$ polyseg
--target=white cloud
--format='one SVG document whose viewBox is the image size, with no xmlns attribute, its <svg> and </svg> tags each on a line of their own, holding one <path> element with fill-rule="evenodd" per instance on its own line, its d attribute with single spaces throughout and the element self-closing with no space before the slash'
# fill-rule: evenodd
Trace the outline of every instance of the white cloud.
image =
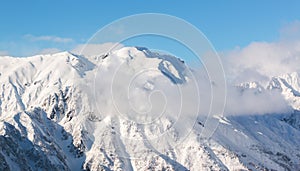
<svg viewBox="0 0 300 171">
<path fill-rule="evenodd" d="M 227 53 L 223 55 L 222 59 L 224 63 L 227 74 L 231 79 L 237 82 L 259 80 L 259 81 L 266 80 L 271 77 L 293 72 L 299 72 L 300 70 L 300 21 L 295 21 L 288 24 L 280 30 L 280 39 L 275 42 L 254 42 L 243 48 L 238 48 Z"/>
<path fill-rule="evenodd" d="M 284 74 L 296 72 L 300 73 L 300 21 L 295 21 L 281 29 L 280 34 L 280 38 L 275 42 L 254 42 L 243 48 L 238 48 L 223 54 L 222 58 L 227 78 L 228 85 L 238 84 L 244 82 L 256 81 L 261 83 L 264 87 L 273 76 L 279 76 Z M 255 114 L 278 113 L 290 112 L 291 108 L 282 95 L 276 91 L 263 91 L 262 93 L 258 94 L 250 90 L 242 93 L 241 91 L 229 85 L 227 97 L 226 114 Z"/>
<path fill-rule="evenodd" d="M 263 42 L 254 42 L 244 48 L 240 49 L 234 50 L 226 54 L 223 58 L 224 63 L 227 74 L 231 79 L 238 82 L 243 81 L 249 81 L 266 79 L 271 77 L 293 72 L 300 72 L 300 39 L 296 40 L 289 40 L 285 39 L 284 41 L 280 41 L 271 43 Z"/>
<path fill-rule="evenodd" d="M 35 36 L 30 34 L 26 34 L 25 36 L 24 34 L 24 38 L 29 40 L 32 41 L 47 41 L 59 43 L 66 43 L 73 42 L 73 39 L 69 38 L 64 38 L 56 36 Z"/>
<path fill-rule="evenodd" d="M 81 44 L 77 46 L 72 50 L 71 51 L 76 54 L 80 54 L 88 56 L 92 56 L 99 55 L 106 53 L 114 49 L 114 50 L 122 48 L 124 45 L 118 43 L 114 43 L 108 42 L 110 43 L 96 44 Z"/>
<path fill-rule="evenodd" d="M 236 87 L 233 83 L 228 81 L 228 84 L 226 90 L 227 94 L 226 95 L 226 103 L 224 111 L 224 115 L 228 116 L 237 115 L 247 115 L 270 114 L 282 114 L 291 112 L 291 107 L 278 90 L 264 90 L 259 93 L 258 94 L 256 89 L 245 89 L 242 91 L 240 87 Z M 216 92 L 219 92 L 223 87 L 216 85 L 211 85 L 211 82 L 207 76 L 201 76 L 202 71 L 196 71 L 194 73 L 197 78 L 199 89 L 201 102 L 200 105 L 200 114 L 204 114 L 204 115 L 208 113 L 212 98 L 218 99 L 225 98 L 219 94 L 214 92 L 213 97 L 212 97 L 212 87 L 209 86 L 215 86 Z"/>
<path fill-rule="evenodd" d="M 43 49 L 36 54 L 52 54 L 56 53 L 61 52 L 61 50 L 56 48 L 45 48 L 47 49 Z"/>
<path fill-rule="evenodd" d="M 288 113 L 292 111 L 292 109 L 288 103 L 284 98 L 281 93 L 277 90 L 270 90 L 264 91 L 260 93 L 256 93 L 255 90 L 250 89 L 248 90 L 244 90 L 242 93 L 240 89 L 239 89 L 235 87 L 229 87 L 228 90 L 225 112 L 226 115 L 246 115 L 269 114 L 277 114 Z"/>
</svg>

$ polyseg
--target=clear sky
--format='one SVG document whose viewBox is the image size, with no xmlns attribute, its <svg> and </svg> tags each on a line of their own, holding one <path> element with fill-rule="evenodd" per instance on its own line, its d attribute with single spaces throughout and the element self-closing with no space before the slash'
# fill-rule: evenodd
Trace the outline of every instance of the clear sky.
<svg viewBox="0 0 300 171">
<path fill-rule="evenodd" d="M 112 0 L 108 1 L 94 0 L 81 1 L 59 0 L 2 0 L 0 4 L 0 55 L 7 54 L 17 56 L 30 55 L 45 51 L 49 51 L 57 49 L 64 50 L 70 50 L 79 44 L 85 43 L 97 30 L 115 20 L 126 16 L 141 13 L 162 13 L 172 15 L 183 19 L 194 25 L 203 32 L 219 52 L 233 49 L 238 46 L 243 47 L 254 41 L 276 41 L 280 36 L 280 29 L 294 21 L 300 20 L 300 1 L 294 0 L 247 0 L 249 1 L 235 0 L 222 1 L 210 0 L 205 1 L 197 0 L 188 1 L 178 0 Z"/>
</svg>

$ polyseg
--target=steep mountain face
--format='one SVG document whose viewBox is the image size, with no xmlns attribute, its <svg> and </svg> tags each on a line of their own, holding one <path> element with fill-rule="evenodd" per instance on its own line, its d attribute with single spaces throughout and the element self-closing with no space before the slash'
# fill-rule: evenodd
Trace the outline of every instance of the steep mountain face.
<svg viewBox="0 0 300 171">
<path fill-rule="evenodd" d="M 91 58 L 66 52 L 49 55 L 41 55 L 25 58 L 0 57 L 0 170 L 178 170 L 300 170 L 300 164 L 300 101 L 300 89 L 299 76 L 295 73 L 273 78 L 266 88 L 257 82 L 249 83 L 244 83 L 236 87 L 242 92 L 250 90 L 257 93 L 276 89 L 281 92 L 285 98 L 293 108 L 294 112 L 287 114 L 236 115 L 214 116 L 219 122 L 219 126 L 210 139 L 200 138 L 201 131 L 206 127 L 205 122 L 206 116 L 198 116 L 191 121 L 178 119 L 177 113 L 180 109 L 180 104 L 173 100 L 178 98 L 180 94 L 176 94 L 178 87 L 184 94 L 191 93 L 184 88 L 194 91 L 193 86 L 187 86 L 193 81 L 188 69 L 181 60 L 172 56 L 159 54 L 140 47 L 126 47 L 118 50 Z M 189 104 L 182 104 L 189 109 L 182 108 L 183 115 L 189 116 L 196 112 Z M 193 96 L 183 97 L 183 101 L 189 102 L 196 101 Z M 160 90 L 164 90 L 165 96 L 159 94 Z M 158 107 L 152 109 L 151 104 Z M 187 129 L 189 124 L 192 129 Z"/>
<path fill-rule="evenodd" d="M 294 72 L 295 73 L 287 74 L 277 77 L 273 77 L 268 86 L 267 89 L 277 89 L 282 92 L 282 93 L 284 96 L 295 109 L 300 110 L 300 82 L 298 73 Z"/>
</svg>

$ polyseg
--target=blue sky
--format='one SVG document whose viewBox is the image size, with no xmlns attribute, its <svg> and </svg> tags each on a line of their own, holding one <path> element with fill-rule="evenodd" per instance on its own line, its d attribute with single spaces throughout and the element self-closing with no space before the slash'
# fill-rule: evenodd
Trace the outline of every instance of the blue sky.
<svg viewBox="0 0 300 171">
<path fill-rule="evenodd" d="M 208 1 L 157 0 L 145 1 L 137 0 L 119 1 L 115 0 L 107 1 L 92 0 L 84 1 L 54 0 L 28 0 L 24 1 L 10 0 L 10 1 L 0 1 L 0 54 L 7 54 L 15 56 L 26 56 L 53 49 L 70 50 L 80 44 L 85 43 L 97 30 L 113 21 L 126 16 L 141 13 L 162 13 L 172 15 L 183 19 L 194 25 L 204 33 L 218 51 L 225 51 L 233 49 L 238 46 L 243 47 L 254 41 L 262 41 L 271 42 L 280 39 L 280 30 L 289 24 L 300 19 L 300 1 L 266 0 L 257 0 L 241 1 L 237 0 L 221 1 Z M 154 39 L 149 41 L 149 45 L 146 43 L 140 45 L 156 48 L 162 45 L 157 43 L 155 47 Z M 141 41 L 137 40 L 129 43 L 129 45 L 135 44 L 139 45 Z"/>
</svg>

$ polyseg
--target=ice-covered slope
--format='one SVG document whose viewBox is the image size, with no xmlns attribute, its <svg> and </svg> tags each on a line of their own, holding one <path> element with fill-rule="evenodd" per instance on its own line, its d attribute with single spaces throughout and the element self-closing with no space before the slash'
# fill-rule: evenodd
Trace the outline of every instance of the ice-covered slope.
<svg viewBox="0 0 300 171">
<path fill-rule="evenodd" d="M 273 77 L 268 86 L 267 89 L 277 89 L 282 92 L 282 93 L 284 96 L 295 109 L 300 110 L 300 78 L 297 72 L 294 72 L 294 73 L 282 75 L 283 76 Z"/>
<path fill-rule="evenodd" d="M 116 51 L 90 58 L 66 52 L 49 55 L 41 55 L 25 58 L 0 57 L 0 122 L 0 170 L 117 170 L 272 170 L 296 170 L 300 168 L 300 144 L 299 113 L 279 115 L 262 115 L 215 117 L 221 123 L 211 139 L 201 139 L 199 135 L 205 126 L 205 116 L 200 116 L 191 122 L 187 120 L 176 121 L 179 102 L 169 99 L 170 106 L 164 104 L 158 90 L 167 87 L 166 98 L 177 98 L 176 90 L 180 87 L 185 91 L 184 87 L 192 81 L 187 68 L 181 60 L 172 56 L 159 54 L 140 47 L 126 47 Z M 270 83 L 269 89 L 279 88 L 297 110 L 299 86 L 298 76 L 292 73 L 291 77 L 282 78 Z M 255 94 L 266 90 L 258 83 L 245 83 L 239 88 L 244 89 L 255 89 Z M 167 115 L 160 116 L 161 110 L 151 111 L 150 105 L 157 105 L 159 109 L 165 109 Z M 194 124 L 187 137 L 182 137 L 188 129 L 182 125 Z M 191 115 L 194 111 L 190 109 L 183 109 L 183 115 Z M 189 96 L 191 102 L 197 100 Z M 165 136 L 166 131 L 168 138 L 160 138 Z M 150 97 L 148 105 L 146 97 Z M 118 112 L 125 113 L 119 116 Z M 152 115 L 148 117 L 149 110 Z M 129 97 L 130 103 L 126 101 Z M 146 115 L 137 115 L 141 113 Z"/>
</svg>

